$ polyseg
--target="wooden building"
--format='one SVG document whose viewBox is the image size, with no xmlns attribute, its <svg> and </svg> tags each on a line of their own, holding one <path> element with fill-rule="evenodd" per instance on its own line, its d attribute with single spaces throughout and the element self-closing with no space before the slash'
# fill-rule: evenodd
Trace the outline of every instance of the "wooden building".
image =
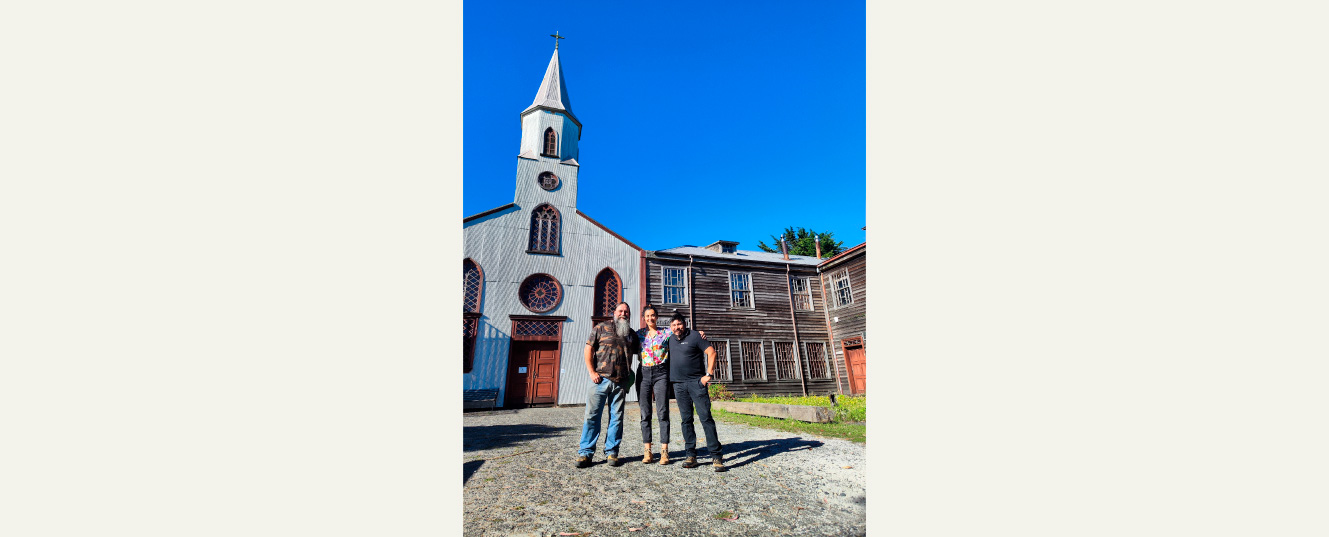
<svg viewBox="0 0 1329 537">
<path fill-rule="evenodd" d="M 826 314 L 831 333 L 832 348 L 838 362 L 845 365 L 846 393 L 857 394 L 866 393 L 866 299 L 866 242 L 821 262 L 817 267 L 823 288 L 828 300 Z"/>
<path fill-rule="evenodd" d="M 673 309 L 686 313 L 691 326 L 704 331 L 718 355 L 716 382 L 725 383 L 730 391 L 741 394 L 792 395 L 836 393 L 845 367 L 834 363 L 816 257 L 738 250 L 736 241 L 718 241 L 706 247 L 685 246 L 646 253 L 645 301 L 659 308 L 661 328 L 667 328 Z"/>
<path fill-rule="evenodd" d="M 591 386 L 585 368 L 582 349 L 595 321 L 609 318 L 619 301 L 628 301 L 635 317 L 640 311 L 640 268 L 644 261 L 644 251 L 583 213 L 577 206 L 579 143 L 582 124 L 572 111 L 557 49 L 555 50 L 533 103 L 520 113 L 521 135 L 513 203 L 463 218 L 463 388 L 469 391 L 498 390 L 496 407 L 509 407 L 536 404 L 585 404 Z"/>
</svg>

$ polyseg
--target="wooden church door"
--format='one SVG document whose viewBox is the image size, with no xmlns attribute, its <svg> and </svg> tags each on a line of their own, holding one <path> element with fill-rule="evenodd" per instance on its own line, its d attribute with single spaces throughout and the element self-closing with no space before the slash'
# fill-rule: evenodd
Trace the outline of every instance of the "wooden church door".
<svg viewBox="0 0 1329 537">
<path fill-rule="evenodd" d="M 513 341 L 509 362 L 509 369 L 504 401 L 504 407 L 517 407 L 533 404 L 551 404 L 557 401 L 557 371 L 559 358 L 558 343 L 543 341 Z"/>
</svg>

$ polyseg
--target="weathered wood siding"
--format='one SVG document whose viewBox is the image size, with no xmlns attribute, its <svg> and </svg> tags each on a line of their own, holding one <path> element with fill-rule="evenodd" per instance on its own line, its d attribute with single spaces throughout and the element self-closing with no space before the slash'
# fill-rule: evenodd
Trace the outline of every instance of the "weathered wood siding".
<svg viewBox="0 0 1329 537">
<path fill-rule="evenodd" d="M 692 326 L 705 332 L 709 341 L 727 341 L 732 380 L 723 383 L 736 394 L 801 395 L 803 391 L 801 379 L 778 380 L 774 348 L 774 342 L 794 342 L 794 328 L 790 318 L 789 280 L 784 267 L 742 262 L 723 263 L 707 258 L 693 258 L 690 296 L 695 317 L 691 317 Z M 799 347 L 799 369 L 801 374 L 808 374 L 803 343 L 812 342 L 830 343 L 823 313 L 824 303 L 815 268 L 807 265 L 790 265 L 790 275 L 811 278 L 813 311 L 796 311 Z M 648 282 L 647 302 L 660 307 L 661 326 L 666 326 L 674 308 L 689 314 L 688 305 L 659 305 L 663 296 L 662 267 L 688 268 L 687 260 L 652 258 L 647 262 Z M 765 380 L 743 379 L 740 355 L 741 341 L 761 341 L 764 358 Z M 731 308 L 729 281 L 730 272 L 750 273 L 753 292 L 753 308 Z M 835 375 L 831 371 L 827 379 L 807 379 L 808 394 L 836 393 Z"/>
<path fill-rule="evenodd" d="M 866 247 L 822 268 L 821 278 L 828 293 L 833 293 L 831 275 L 846 269 L 850 279 L 850 287 L 853 297 L 853 303 L 842 307 L 830 309 L 833 348 L 846 393 L 848 394 L 847 373 L 843 347 L 841 343 L 845 338 L 863 337 L 865 354 L 868 346 L 867 335 L 866 307 L 867 301 L 866 265 Z"/>
<path fill-rule="evenodd" d="M 593 294 L 596 275 L 606 267 L 611 267 L 622 279 L 624 300 L 631 306 L 635 315 L 639 310 L 639 251 L 578 215 L 572 206 L 560 206 L 561 255 L 528 254 L 530 211 L 536 205 L 520 203 L 510 210 L 465 223 L 463 230 L 463 255 L 480 265 L 485 279 L 473 370 L 463 378 L 464 389 L 500 389 L 499 407 L 506 396 L 506 380 L 511 324 L 509 315 L 534 315 L 519 302 L 518 290 L 521 282 L 532 274 L 547 273 L 559 281 L 563 290 L 562 300 L 554 309 L 541 315 L 569 317 L 562 327 L 560 351 L 558 404 L 580 404 L 586 401 L 590 385 L 584 366 L 583 346 L 592 329 Z M 636 401 L 636 394 L 632 391 L 628 399 Z"/>
</svg>

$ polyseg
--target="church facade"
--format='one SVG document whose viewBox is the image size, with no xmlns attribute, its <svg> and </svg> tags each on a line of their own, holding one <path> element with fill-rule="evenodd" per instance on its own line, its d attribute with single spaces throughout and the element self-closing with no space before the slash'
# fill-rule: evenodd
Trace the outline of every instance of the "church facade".
<svg viewBox="0 0 1329 537">
<path fill-rule="evenodd" d="M 641 309 L 640 274 L 646 252 L 577 209 L 579 144 L 582 124 L 572 111 L 558 52 L 556 48 L 533 103 L 520 113 L 522 133 L 517 164 L 513 202 L 463 219 L 463 390 L 499 390 L 496 406 L 509 407 L 537 404 L 584 404 L 591 387 L 584 363 L 584 344 L 595 323 L 609 318 L 619 301 L 627 301 L 636 319 Z"/>
</svg>

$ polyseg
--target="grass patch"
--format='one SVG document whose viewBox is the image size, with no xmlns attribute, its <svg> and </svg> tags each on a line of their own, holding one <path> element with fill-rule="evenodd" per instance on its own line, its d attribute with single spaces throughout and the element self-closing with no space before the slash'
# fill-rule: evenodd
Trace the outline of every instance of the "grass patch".
<svg viewBox="0 0 1329 537">
<path fill-rule="evenodd" d="M 865 443 L 866 437 L 866 425 L 847 423 L 812 423 L 800 421 L 733 413 L 716 408 L 712 408 L 712 414 L 716 419 L 771 429 L 836 438 L 841 438 L 860 443 Z"/>
<path fill-rule="evenodd" d="M 742 402 L 783 404 L 790 405 L 823 407 L 834 409 L 834 422 L 866 422 L 866 396 L 837 396 L 836 404 L 832 407 L 829 397 L 825 396 L 764 396 L 746 395 L 736 399 Z"/>
</svg>

